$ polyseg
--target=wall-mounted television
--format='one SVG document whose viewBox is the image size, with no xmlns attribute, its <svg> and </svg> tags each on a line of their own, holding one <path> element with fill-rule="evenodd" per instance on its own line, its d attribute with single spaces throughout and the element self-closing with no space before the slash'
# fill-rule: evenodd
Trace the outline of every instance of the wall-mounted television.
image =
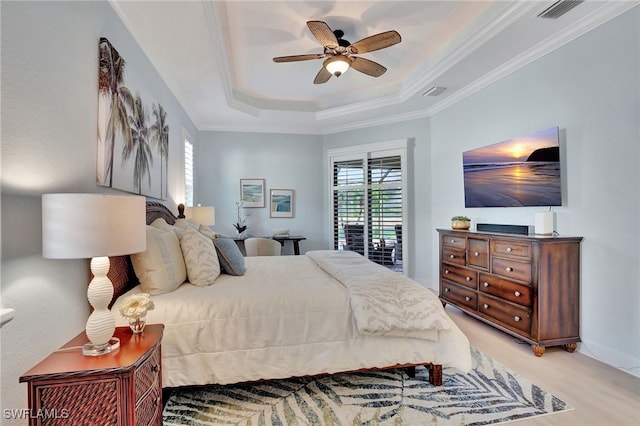
<svg viewBox="0 0 640 426">
<path fill-rule="evenodd" d="M 559 140 L 559 127 L 554 127 L 523 136 L 463 152 L 463 163 L 465 204 L 466 208 L 481 207 L 562 206 L 561 174 Z"/>
</svg>

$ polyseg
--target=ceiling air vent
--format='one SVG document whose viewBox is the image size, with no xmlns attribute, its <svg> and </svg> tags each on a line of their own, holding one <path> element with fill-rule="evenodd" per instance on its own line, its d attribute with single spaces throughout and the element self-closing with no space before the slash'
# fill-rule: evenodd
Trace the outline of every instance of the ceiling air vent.
<svg viewBox="0 0 640 426">
<path fill-rule="evenodd" d="M 422 95 L 423 96 L 437 96 L 444 92 L 446 89 L 445 87 L 441 87 L 433 86 L 425 91 Z"/>
<path fill-rule="evenodd" d="M 541 18 L 556 19 L 560 17 L 583 2 L 585 0 L 559 0 L 554 3 L 538 15 L 537 16 Z"/>
</svg>

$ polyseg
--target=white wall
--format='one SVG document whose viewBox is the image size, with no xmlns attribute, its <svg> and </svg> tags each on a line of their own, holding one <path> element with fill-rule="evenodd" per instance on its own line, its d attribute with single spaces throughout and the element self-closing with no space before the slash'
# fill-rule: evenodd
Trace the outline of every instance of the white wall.
<svg viewBox="0 0 640 426">
<path fill-rule="evenodd" d="M 0 424 L 15 423 L 5 417 L 5 409 L 21 409 L 27 407 L 27 386 L 18 382 L 19 376 L 84 329 L 89 310 L 86 294 L 88 279 L 88 262 L 81 260 L 44 260 L 41 254 L 41 194 L 51 192 L 113 192 L 96 186 L 96 158 L 98 41 L 101 36 L 107 37 L 125 59 L 128 67 L 146 75 L 146 84 L 167 111 L 170 130 L 169 205 L 183 199 L 182 161 L 181 126 L 195 136 L 195 128 L 155 70 L 106 2 L 2 2 L 0 6 L 1 20 L 1 49 L 2 233 L 1 293 L 3 308 L 15 308 L 15 318 L 0 329 L 1 413 Z"/>
<path fill-rule="evenodd" d="M 556 213 L 556 229 L 560 234 L 582 236 L 581 335 L 583 342 L 579 347 L 580 351 L 640 376 L 640 226 L 640 178 L 638 163 L 640 157 L 639 104 L 640 8 L 636 8 L 432 117 L 431 199 L 433 226 L 448 227 L 450 216 L 466 213 L 475 222 L 533 225 L 535 208 L 494 208 L 464 209 L 462 151 L 489 144 L 557 125 L 561 130 L 561 147 L 565 200 L 563 207 L 553 209 Z M 432 278 L 437 281 L 437 255 L 431 258 Z M 431 237 L 432 252 L 437 254 L 437 239 Z"/>
<path fill-rule="evenodd" d="M 308 250 L 329 248 L 329 242 L 323 237 L 325 226 L 323 196 L 322 141 L 321 136 L 203 131 L 199 133 L 195 151 L 196 184 L 194 203 L 216 207 L 216 224 L 213 229 L 226 236 L 235 236 L 236 232 L 232 225 L 237 221 L 235 204 L 240 198 L 240 178 L 265 179 L 265 208 L 247 208 L 250 215 L 247 220 L 248 230 L 252 235 L 260 236 L 271 235 L 274 228 L 289 228 L 290 235 L 304 235 L 308 240 L 300 242 L 300 248 L 303 253 Z M 270 189 L 294 189 L 294 218 L 270 218 L 268 204 Z M 292 254 L 292 245 L 288 242 L 283 249 L 283 254 Z"/>
</svg>

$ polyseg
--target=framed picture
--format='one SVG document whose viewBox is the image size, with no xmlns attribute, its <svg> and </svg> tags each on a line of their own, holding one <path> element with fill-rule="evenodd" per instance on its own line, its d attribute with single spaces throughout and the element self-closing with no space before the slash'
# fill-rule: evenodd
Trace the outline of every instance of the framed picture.
<svg viewBox="0 0 640 426">
<path fill-rule="evenodd" d="M 293 218 L 294 198 L 294 191 L 290 189 L 271 189 L 270 194 L 270 217 L 277 218 Z"/>
<path fill-rule="evenodd" d="M 258 208 L 265 207 L 265 179 L 240 179 L 240 198 L 244 203 L 244 208 Z"/>
</svg>

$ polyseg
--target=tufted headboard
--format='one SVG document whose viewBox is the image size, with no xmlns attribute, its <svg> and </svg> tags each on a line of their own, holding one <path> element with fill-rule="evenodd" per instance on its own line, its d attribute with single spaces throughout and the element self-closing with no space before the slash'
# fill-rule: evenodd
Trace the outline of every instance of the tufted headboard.
<svg viewBox="0 0 640 426">
<path fill-rule="evenodd" d="M 108 275 L 113 284 L 114 290 L 114 300 L 121 295 L 140 283 L 136 277 L 129 255 L 126 256 L 118 256 L 110 257 L 110 269 Z M 162 203 L 153 201 L 147 201 L 146 206 L 146 223 L 150 224 L 158 218 L 162 218 L 168 223 L 173 225 L 178 218 L 184 218 L 184 204 L 177 205 L 179 214 L 177 217 Z"/>
</svg>

